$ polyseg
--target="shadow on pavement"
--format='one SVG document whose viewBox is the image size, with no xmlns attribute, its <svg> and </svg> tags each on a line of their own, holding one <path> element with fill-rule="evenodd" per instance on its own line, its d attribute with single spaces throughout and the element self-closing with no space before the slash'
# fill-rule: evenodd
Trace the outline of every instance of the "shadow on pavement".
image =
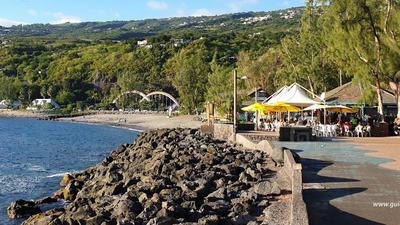
<svg viewBox="0 0 400 225">
<path fill-rule="evenodd" d="M 330 177 L 318 175 L 318 172 L 326 167 L 333 165 L 335 163 L 328 161 L 317 160 L 315 159 L 301 158 L 301 162 L 303 170 L 303 183 L 323 183 L 344 182 L 356 182 L 361 180 L 354 179 L 335 177 Z"/>
<path fill-rule="evenodd" d="M 364 192 L 368 188 L 356 187 L 350 188 L 342 188 L 320 189 L 308 189 L 303 191 L 303 195 L 307 208 L 310 225 L 364 225 L 381 225 L 381 224 L 346 212 L 339 209 L 330 204 L 331 200 L 354 194 Z M 336 177 L 327 177 L 318 175 L 318 172 L 324 168 L 333 164 L 333 162 L 311 159 L 302 158 L 301 162 L 303 166 L 303 183 L 334 183 L 357 182 L 357 179 L 352 179 Z"/>
<path fill-rule="evenodd" d="M 329 201 L 333 199 L 339 198 L 345 196 L 362 192 L 368 189 L 365 188 L 340 188 L 336 189 L 326 189 L 322 190 L 310 189 L 303 192 L 304 199 L 306 204 L 309 218 L 310 225 L 345 225 L 349 224 L 354 225 L 380 225 L 383 223 L 378 223 L 343 211 L 331 205 Z"/>
</svg>

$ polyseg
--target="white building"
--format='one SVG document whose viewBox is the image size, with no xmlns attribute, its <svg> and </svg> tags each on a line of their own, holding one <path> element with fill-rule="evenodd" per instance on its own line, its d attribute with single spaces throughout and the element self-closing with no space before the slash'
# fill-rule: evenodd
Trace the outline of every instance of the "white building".
<svg viewBox="0 0 400 225">
<path fill-rule="evenodd" d="M 7 109 L 8 107 L 7 101 L 6 100 L 2 100 L 0 103 L 0 109 Z"/>
<path fill-rule="evenodd" d="M 143 47 L 147 45 L 148 43 L 148 41 L 147 40 L 143 40 L 141 41 L 137 41 L 137 45 L 140 47 Z"/>
<path fill-rule="evenodd" d="M 46 105 L 46 104 L 50 104 L 54 107 L 52 108 L 59 109 L 60 107 L 60 105 L 53 99 L 35 99 L 32 103 L 30 107 L 26 108 L 29 110 L 36 110 Z"/>
<path fill-rule="evenodd" d="M 10 109 L 8 108 L 16 109 L 21 105 L 19 101 L 15 101 L 11 103 L 11 101 L 7 100 L 2 100 L 0 103 L 0 109 Z"/>
</svg>

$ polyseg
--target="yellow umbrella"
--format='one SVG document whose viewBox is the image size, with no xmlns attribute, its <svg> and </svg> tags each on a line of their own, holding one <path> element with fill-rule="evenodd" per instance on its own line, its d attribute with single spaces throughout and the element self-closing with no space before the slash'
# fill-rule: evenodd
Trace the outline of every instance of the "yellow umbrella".
<svg viewBox="0 0 400 225">
<path fill-rule="evenodd" d="M 265 105 L 264 105 L 260 103 L 255 103 L 246 107 L 243 107 L 242 110 L 247 112 L 252 111 L 261 111 L 261 112 L 265 111 Z"/>
<path fill-rule="evenodd" d="M 351 108 L 346 106 L 340 105 L 331 105 L 333 106 L 328 106 L 327 105 L 326 110 L 330 112 L 347 113 L 357 113 L 358 111 L 359 110 L 355 108 Z"/>
<path fill-rule="evenodd" d="M 282 102 L 277 102 L 275 103 L 270 105 L 266 105 L 264 106 L 266 111 L 273 112 L 297 112 L 301 111 L 301 109 L 295 106 Z"/>
<path fill-rule="evenodd" d="M 259 113 L 261 115 L 265 115 L 264 110 L 265 112 L 265 105 L 261 104 L 257 102 L 258 103 L 255 103 L 249 106 L 245 107 L 242 108 L 243 111 L 248 111 L 246 112 L 252 111 L 257 112 L 256 115 L 256 131 L 258 128 L 257 129 L 258 125 L 258 117 Z"/>
</svg>

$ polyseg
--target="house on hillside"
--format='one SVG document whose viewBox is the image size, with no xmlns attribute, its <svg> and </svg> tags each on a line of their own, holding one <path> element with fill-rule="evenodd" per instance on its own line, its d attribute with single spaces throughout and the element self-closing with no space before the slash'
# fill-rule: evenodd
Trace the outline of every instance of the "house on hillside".
<svg viewBox="0 0 400 225">
<path fill-rule="evenodd" d="M 47 109 L 51 108 L 55 109 L 59 109 L 60 107 L 60 105 L 53 99 L 36 99 L 32 102 L 31 106 L 28 107 L 27 110 L 32 110 Z"/>
<path fill-rule="evenodd" d="M 143 40 L 141 41 L 137 41 L 138 48 L 139 47 L 143 47 L 147 45 L 148 43 L 148 41 L 147 40 Z"/>
<path fill-rule="evenodd" d="M 13 101 L 11 104 L 11 101 L 7 100 L 4 100 L 0 101 L 0 109 L 16 109 L 21 105 L 19 101 Z"/>
</svg>

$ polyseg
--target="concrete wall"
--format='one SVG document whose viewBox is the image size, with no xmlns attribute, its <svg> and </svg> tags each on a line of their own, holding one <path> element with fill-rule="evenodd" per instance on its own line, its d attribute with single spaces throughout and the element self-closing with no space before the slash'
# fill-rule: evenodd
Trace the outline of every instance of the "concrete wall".
<svg viewBox="0 0 400 225">
<path fill-rule="evenodd" d="M 255 149 L 263 151 L 271 155 L 273 154 L 273 147 L 270 143 L 269 141 L 265 140 L 255 143 L 253 142 L 243 135 L 239 134 L 236 134 L 236 142 L 246 148 L 251 149 Z"/>
<path fill-rule="evenodd" d="M 289 182 L 291 186 L 292 194 L 291 217 L 291 225 L 307 225 L 309 224 L 307 211 L 305 203 L 303 199 L 302 190 L 302 167 L 300 163 L 296 163 L 290 150 L 284 150 L 284 164 L 283 171 L 289 179 Z"/>
<path fill-rule="evenodd" d="M 307 225 L 309 224 L 307 211 L 305 203 L 303 199 L 302 190 L 302 167 L 300 163 L 296 163 L 290 150 L 284 150 L 283 155 L 283 160 L 284 162 L 283 167 L 280 172 L 287 178 L 288 185 L 292 192 L 291 198 L 292 202 L 290 208 L 291 212 L 290 225 Z M 236 138 L 237 143 L 242 145 L 246 148 L 264 151 L 270 155 L 274 155 L 274 149 L 270 142 L 266 141 L 262 141 L 258 143 L 255 143 L 251 141 L 244 136 L 237 133 Z"/>
<path fill-rule="evenodd" d="M 233 124 L 214 124 L 213 126 L 214 138 L 221 140 L 230 141 L 232 137 L 233 133 Z"/>
</svg>

